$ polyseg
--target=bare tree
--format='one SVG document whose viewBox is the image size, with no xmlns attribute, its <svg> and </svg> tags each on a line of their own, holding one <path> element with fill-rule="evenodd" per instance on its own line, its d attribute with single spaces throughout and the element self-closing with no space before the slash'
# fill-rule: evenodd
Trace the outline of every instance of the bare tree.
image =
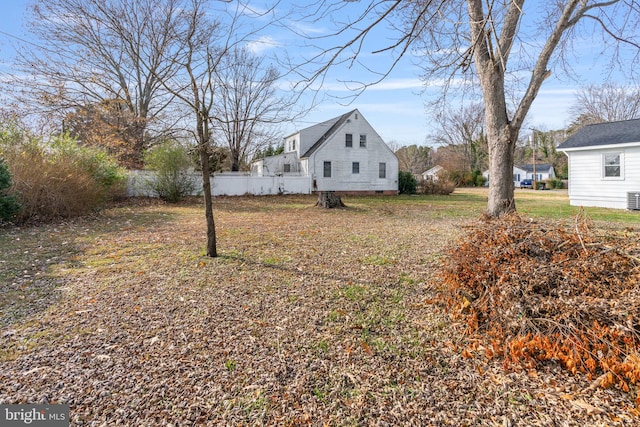
<svg viewBox="0 0 640 427">
<path fill-rule="evenodd" d="M 217 243 L 211 191 L 211 174 L 209 162 L 213 136 L 210 119 L 215 100 L 217 87 L 214 73 L 222 58 L 227 52 L 224 43 L 223 31 L 220 23 L 210 20 L 205 9 L 206 0 L 191 0 L 190 5 L 182 10 L 173 30 L 177 35 L 176 42 L 167 59 L 178 65 L 178 73 L 165 77 L 158 76 L 159 81 L 165 88 L 188 108 L 193 117 L 194 123 L 193 129 L 200 161 L 205 207 L 205 216 L 207 224 L 207 256 L 217 257 Z"/>
<path fill-rule="evenodd" d="M 241 16 L 246 13 L 248 5 L 239 2 L 231 7 L 235 7 L 223 22 L 212 20 L 209 0 L 189 0 L 180 13 L 172 30 L 175 34 L 175 43 L 166 51 L 168 56 L 165 60 L 173 62 L 177 67 L 177 72 L 171 75 L 157 76 L 159 81 L 166 90 L 186 107 L 192 117 L 194 124 L 191 128 L 196 140 L 201 169 L 207 226 L 207 256 L 218 257 L 215 225 L 211 189 L 211 169 L 210 160 L 215 151 L 213 123 L 220 123 L 216 117 L 216 104 L 221 101 L 226 79 L 221 78 L 223 65 L 229 63 L 229 54 L 233 58 L 233 51 L 261 29 L 254 25 L 252 30 L 246 33 L 240 32 L 238 28 Z M 243 122 L 255 119 L 254 114 L 247 117 L 239 117 Z M 260 13 L 271 13 L 269 9 Z"/>
<path fill-rule="evenodd" d="M 487 165 L 488 148 L 484 130 L 485 117 L 482 104 L 475 103 L 467 105 L 462 105 L 459 109 L 445 108 L 435 113 L 434 120 L 437 126 L 436 131 L 430 138 L 436 145 L 448 147 L 450 153 L 455 152 L 459 162 L 455 170 L 467 172 L 485 169 Z"/>
<path fill-rule="evenodd" d="M 609 82 L 601 85 L 590 85 L 581 89 L 576 95 L 576 99 L 570 110 L 573 117 L 572 129 L 576 130 L 583 125 L 611 121 L 618 121 L 640 118 L 640 87 L 629 87 Z"/>
<path fill-rule="evenodd" d="M 395 153 L 399 162 L 399 170 L 410 172 L 413 174 L 420 174 L 429 169 L 432 165 L 432 152 L 431 147 L 412 145 L 399 148 Z"/>
<path fill-rule="evenodd" d="M 223 57 L 215 73 L 218 90 L 218 99 L 212 113 L 212 120 L 218 134 L 228 144 L 232 171 L 238 171 L 254 151 L 267 146 L 279 140 L 275 133 L 276 125 L 290 119 L 290 112 L 293 105 L 293 98 L 287 99 L 277 93 L 277 84 L 280 76 L 275 67 L 265 64 L 265 58 L 252 54 L 247 47 L 236 47 Z"/>
<path fill-rule="evenodd" d="M 307 40 L 317 40 L 317 54 L 309 58 L 298 68 L 300 75 L 306 75 L 306 86 L 321 81 L 332 66 L 345 63 L 351 67 L 360 65 L 369 70 L 375 63 L 370 54 L 391 55 L 382 70 L 376 70 L 372 81 L 361 85 L 361 90 L 384 79 L 406 53 L 413 50 L 423 61 L 424 76 L 427 82 L 441 82 L 444 89 L 454 86 L 461 80 L 474 81 L 482 91 L 489 152 L 490 183 L 487 215 L 496 217 L 515 210 L 512 170 L 516 143 L 527 114 L 543 83 L 554 70 L 563 71 L 563 66 L 569 68 L 569 61 L 562 61 L 570 52 L 571 43 L 584 33 L 587 38 L 597 33 L 618 47 L 625 46 L 632 48 L 634 62 L 638 63 L 640 46 L 637 28 L 640 12 L 637 0 L 570 0 L 525 4 L 524 0 L 497 1 L 493 0 L 392 1 L 374 0 L 356 10 L 350 3 L 324 0 L 305 7 L 307 20 L 314 22 L 330 16 L 336 27 L 332 34 L 315 39 L 307 35 Z M 387 44 L 377 45 L 374 37 L 375 31 L 385 26 Z M 613 53 L 613 60 L 620 60 L 620 50 L 607 48 L 607 53 Z M 625 63 L 626 69 L 632 69 L 631 64 Z M 334 40 L 327 49 L 328 40 Z"/>
<path fill-rule="evenodd" d="M 437 165 L 442 167 L 448 179 L 454 182 L 456 186 L 475 186 L 475 178 L 468 166 L 468 159 L 464 152 L 459 145 L 446 145 L 438 147 L 434 154 L 434 159 Z"/>
<path fill-rule="evenodd" d="M 93 106 L 107 100 L 113 101 L 125 107 L 135 120 L 127 126 L 135 125 L 130 129 L 132 150 L 137 155 L 132 161 L 139 164 L 143 150 L 147 147 L 149 121 L 161 114 L 171 101 L 158 80 L 174 74 L 175 61 L 167 61 L 167 50 L 176 34 L 173 30 L 178 13 L 184 0 L 36 0 L 31 9 L 30 25 L 39 43 L 22 46 L 17 61 L 18 74 L 10 83 L 10 88 L 20 88 L 14 95 L 29 107 L 59 120 L 71 111 L 91 110 Z"/>
</svg>

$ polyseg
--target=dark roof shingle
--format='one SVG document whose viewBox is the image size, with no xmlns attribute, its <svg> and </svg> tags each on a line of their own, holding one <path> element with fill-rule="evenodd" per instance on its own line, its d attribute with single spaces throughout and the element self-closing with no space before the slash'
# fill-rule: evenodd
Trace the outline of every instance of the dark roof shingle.
<svg viewBox="0 0 640 427">
<path fill-rule="evenodd" d="M 546 163 L 537 163 L 536 166 L 536 170 L 537 172 L 546 171 L 550 171 L 553 166 L 553 165 Z M 521 165 L 514 165 L 527 172 L 533 172 L 533 164 L 525 164 Z"/>
<path fill-rule="evenodd" d="M 334 132 L 336 132 L 349 117 L 353 113 L 356 111 L 355 109 L 341 116 L 340 116 L 330 128 L 300 157 L 303 158 L 308 158 L 314 152 L 327 140 L 331 137 Z"/>
<path fill-rule="evenodd" d="M 640 119 L 622 121 L 608 122 L 584 126 L 577 132 L 568 138 L 556 148 L 560 150 L 564 149 L 612 145 L 636 142 L 640 142 Z"/>
</svg>

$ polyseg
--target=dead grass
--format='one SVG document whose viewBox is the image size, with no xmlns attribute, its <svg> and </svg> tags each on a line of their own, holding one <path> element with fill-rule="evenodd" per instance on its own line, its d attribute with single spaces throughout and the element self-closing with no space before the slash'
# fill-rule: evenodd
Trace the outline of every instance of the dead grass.
<svg viewBox="0 0 640 427">
<path fill-rule="evenodd" d="M 446 248 L 480 214 L 482 195 L 468 211 L 427 198 L 345 198 L 348 209 L 326 210 L 314 208 L 314 197 L 216 198 L 215 210 L 221 256 L 215 260 L 204 257 L 204 219 L 198 204 L 171 206 L 159 203 L 117 206 L 93 218 L 12 231 L 0 237 L 0 248 L 11 248 L 11 259 L 0 265 L 0 274 L 12 296 L 1 303 L 0 403 L 50 402 L 70 404 L 73 425 L 462 425 L 632 425 L 636 421 L 630 396 L 615 390 L 585 390 L 589 383 L 550 364 L 534 372 L 506 372 L 499 362 L 464 358 L 462 352 L 469 340 L 460 327 L 431 303 L 437 292 L 428 284 L 439 267 Z M 19 295 L 30 295 L 35 286 L 47 289 L 39 304 L 22 303 Z"/>
</svg>

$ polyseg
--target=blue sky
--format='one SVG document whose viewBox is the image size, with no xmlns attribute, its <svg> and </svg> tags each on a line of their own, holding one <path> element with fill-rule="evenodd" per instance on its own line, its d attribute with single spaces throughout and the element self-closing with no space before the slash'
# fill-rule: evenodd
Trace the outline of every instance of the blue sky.
<svg viewBox="0 0 640 427">
<path fill-rule="evenodd" d="M 423 91 L 418 68 L 412 64 L 410 58 L 406 58 L 382 83 L 369 88 L 356 99 L 350 102 L 329 98 L 300 120 L 283 128 L 285 134 L 340 115 L 354 108 L 358 108 L 386 142 L 394 141 L 397 145 L 428 144 L 426 137 L 433 132 L 433 126 L 424 104 L 431 99 L 433 90 Z M 544 84 L 528 116 L 528 126 L 547 130 L 564 128 L 569 122 L 568 110 L 580 85 L 577 81 L 566 79 L 561 80 L 553 74 Z M 0 72 L 11 73 L 10 63 L 14 52 L 12 48 L 13 37 L 26 38 L 28 34 L 24 26 L 24 14 L 29 0 L 5 0 L 0 15 Z M 592 53 L 599 51 L 589 42 L 584 44 L 576 43 L 576 56 L 574 63 L 582 82 L 600 84 L 606 79 L 604 67 Z M 292 39 L 292 34 L 280 29 L 273 29 L 257 38 L 254 48 L 265 55 L 299 44 Z M 358 70 L 343 67 L 332 70 L 322 89 L 333 89 L 333 94 L 348 95 L 340 81 L 350 77 L 356 80 L 360 77 Z M 327 29 L 318 23 L 315 29 L 319 33 Z M 358 11 L 358 2 L 348 6 Z M 376 56 L 377 61 L 385 61 L 384 57 Z M 362 77 L 365 81 L 370 81 L 370 77 Z"/>
</svg>

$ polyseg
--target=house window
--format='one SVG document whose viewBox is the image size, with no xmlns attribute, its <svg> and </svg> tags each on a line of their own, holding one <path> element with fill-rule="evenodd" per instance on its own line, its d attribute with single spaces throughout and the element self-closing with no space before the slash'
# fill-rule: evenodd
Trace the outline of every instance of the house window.
<svg viewBox="0 0 640 427">
<path fill-rule="evenodd" d="M 292 151 L 296 150 L 296 141 L 295 138 L 292 142 Z"/>
<path fill-rule="evenodd" d="M 324 170 L 323 177 L 328 178 L 332 177 L 331 176 L 331 162 L 329 161 L 325 161 L 324 164 Z"/>
<path fill-rule="evenodd" d="M 353 135 L 351 134 L 345 134 L 345 147 L 351 148 L 353 145 Z"/>
<path fill-rule="evenodd" d="M 386 178 L 386 163 L 379 163 L 379 178 Z"/>
<path fill-rule="evenodd" d="M 622 178 L 622 153 L 603 153 L 603 172 L 604 178 Z"/>
<path fill-rule="evenodd" d="M 292 172 L 291 171 L 291 164 L 285 163 L 284 166 L 284 170 L 282 170 L 286 173 Z"/>
<path fill-rule="evenodd" d="M 366 135 L 360 135 L 360 147 L 365 148 L 367 144 Z"/>
<path fill-rule="evenodd" d="M 352 165 L 352 173 L 355 174 L 359 174 L 360 170 L 359 169 L 359 162 L 353 162 Z"/>
<path fill-rule="evenodd" d="M 520 174 L 514 174 L 513 177 L 513 181 L 515 182 L 519 182 L 521 181 L 520 176 Z"/>
</svg>

